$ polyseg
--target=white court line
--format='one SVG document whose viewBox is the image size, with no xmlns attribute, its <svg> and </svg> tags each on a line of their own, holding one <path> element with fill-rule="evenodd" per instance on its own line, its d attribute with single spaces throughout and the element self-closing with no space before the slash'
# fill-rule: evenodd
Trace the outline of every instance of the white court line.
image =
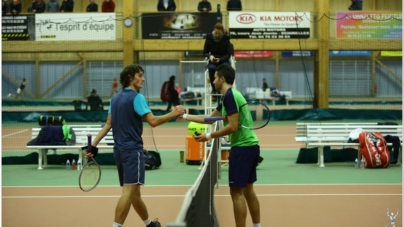
<svg viewBox="0 0 404 227">
<path fill-rule="evenodd" d="M 22 133 L 28 131 L 28 129 L 26 129 L 24 130 L 15 132 L 10 134 L 7 134 L 3 136 L 1 137 L 4 138 L 14 135 Z"/>
<path fill-rule="evenodd" d="M 326 196 L 402 196 L 402 194 L 257 194 L 258 197 L 295 197 Z M 3 199 L 53 199 L 74 198 L 120 198 L 120 196 L 116 195 L 118 196 L 2 196 Z M 185 197 L 185 195 L 142 195 L 142 198 L 160 198 L 181 197 Z M 230 195 L 215 195 L 215 197 L 230 197 Z"/>
</svg>

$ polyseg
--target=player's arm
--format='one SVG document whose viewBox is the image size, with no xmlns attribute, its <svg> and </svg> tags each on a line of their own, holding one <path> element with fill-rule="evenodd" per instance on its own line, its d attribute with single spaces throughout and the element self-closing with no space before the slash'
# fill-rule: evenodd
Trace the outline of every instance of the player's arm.
<svg viewBox="0 0 404 227">
<path fill-rule="evenodd" d="M 194 122 L 198 123 L 207 124 L 211 124 L 215 122 L 213 121 L 209 122 L 205 122 L 204 120 L 206 117 L 210 117 L 221 116 L 221 114 L 216 108 L 211 114 L 210 116 L 204 115 L 199 115 L 183 114 L 182 117 L 183 119 Z"/>
<path fill-rule="evenodd" d="M 146 113 L 143 117 L 149 124 L 150 126 L 155 127 L 170 121 L 171 119 L 182 116 L 184 112 L 184 107 L 182 106 L 176 106 L 172 111 L 164 115 L 158 116 L 156 116 L 151 112 Z"/>
<path fill-rule="evenodd" d="M 93 146 L 97 146 L 100 141 L 105 137 L 112 127 L 112 115 L 110 114 L 108 114 L 106 124 L 104 126 L 99 132 L 94 140 L 93 140 L 91 145 Z"/>
<path fill-rule="evenodd" d="M 238 129 L 238 112 L 237 112 L 227 116 L 228 123 L 226 126 L 219 130 L 211 133 L 203 133 L 198 136 L 194 136 L 195 140 L 199 142 L 203 142 L 207 141 L 212 138 L 216 138 L 225 136 L 233 133 L 237 131 Z"/>
</svg>

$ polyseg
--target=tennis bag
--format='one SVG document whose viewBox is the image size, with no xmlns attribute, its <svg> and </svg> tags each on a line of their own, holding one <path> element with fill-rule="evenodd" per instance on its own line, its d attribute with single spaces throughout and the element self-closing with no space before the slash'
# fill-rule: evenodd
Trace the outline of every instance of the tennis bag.
<svg viewBox="0 0 404 227">
<path fill-rule="evenodd" d="M 170 81 L 165 81 L 167 82 L 164 82 L 162 86 L 161 91 L 160 97 L 163 102 L 168 102 L 170 99 L 169 83 L 169 82 Z"/>
<path fill-rule="evenodd" d="M 48 115 L 44 116 L 43 115 L 38 118 L 38 122 L 39 126 L 63 126 L 65 124 L 65 120 L 60 116 L 52 116 Z"/>
<path fill-rule="evenodd" d="M 154 151 L 150 151 L 144 150 L 145 168 L 147 170 L 151 170 L 156 169 L 160 167 L 162 163 L 161 162 L 161 158 L 159 152 Z"/>
<path fill-rule="evenodd" d="M 365 165 L 366 168 L 387 168 L 390 163 L 390 153 L 388 150 L 386 142 L 382 134 L 378 132 L 361 132 L 359 135 L 360 152 L 365 159 L 366 160 Z"/>
</svg>

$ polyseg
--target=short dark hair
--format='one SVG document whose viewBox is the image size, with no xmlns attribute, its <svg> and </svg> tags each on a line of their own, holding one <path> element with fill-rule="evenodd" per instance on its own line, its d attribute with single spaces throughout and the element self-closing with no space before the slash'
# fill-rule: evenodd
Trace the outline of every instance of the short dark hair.
<svg viewBox="0 0 404 227">
<path fill-rule="evenodd" d="M 233 85 L 235 78 L 235 70 L 229 65 L 221 65 L 216 68 L 216 71 L 219 77 L 224 77 L 227 84 Z"/>
<path fill-rule="evenodd" d="M 129 85 L 130 79 L 134 77 L 136 73 L 143 72 L 144 74 L 144 70 L 141 65 L 136 64 L 132 64 L 125 67 L 120 74 L 120 82 L 123 88 L 128 87 Z"/>
</svg>

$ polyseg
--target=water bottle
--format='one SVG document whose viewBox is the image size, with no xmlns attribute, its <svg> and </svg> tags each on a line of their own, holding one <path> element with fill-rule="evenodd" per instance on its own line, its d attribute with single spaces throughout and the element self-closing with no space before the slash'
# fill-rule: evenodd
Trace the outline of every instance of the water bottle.
<svg viewBox="0 0 404 227">
<path fill-rule="evenodd" d="M 66 169 L 69 170 L 71 169 L 70 162 L 68 159 L 66 162 Z"/>
<path fill-rule="evenodd" d="M 73 159 L 71 168 L 72 170 L 76 170 L 77 167 L 76 164 L 75 160 Z"/>
<path fill-rule="evenodd" d="M 355 161 L 355 165 L 354 163 L 355 168 L 358 168 L 358 159 L 356 157 Z"/>
<path fill-rule="evenodd" d="M 360 164 L 362 170 L 363 169 L 365 168 L 365 160 L 362 156 L 361 165 Z"/>
<path fill-rule="evenodd" d="M 81 164 L 80 159 L 77 163 L 77 170 L 81 170 L 82 166 L 81 168 Z"/>
</svg>

